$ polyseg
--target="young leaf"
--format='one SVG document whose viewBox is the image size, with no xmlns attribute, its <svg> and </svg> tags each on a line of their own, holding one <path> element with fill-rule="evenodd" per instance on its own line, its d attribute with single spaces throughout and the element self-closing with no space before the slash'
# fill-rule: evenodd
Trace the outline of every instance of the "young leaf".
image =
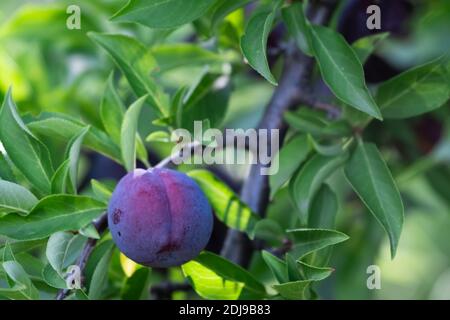
<svg viewBox="0 0 450 320">
<path fill-rule="evenodd" d="M 218 219 L 227 225 L 228 227 L 252 234 L 254 226 L 259 219 L 260 218 L 238 198 L 231 189 L 218 179 L 210 172 L 205 170 L 195 170 L 188 172 L 188 175 L 196 181 L 205 193 L 208 199 L 211 204 Z"/>
<path fill-rule="evenodd" d="M 120 130 L 123 118 L 125 111 L 125 107 L 122 102 L 114 86 L 114 81 L 113 83 L 114 75 L 112 71 L 108 78 L 107 82 L 101 103 L 100 108 L 100 114 L 103 126 L 105 130 L 114 142 L 118 145 L 120 144 Z"/>
<path fill-rule="evenodd" d="M 195 291 L 202 297 L 208 299 L 230 299 L 235 300 L 248 295 L 254 298 L 263 298 L 266 294 L 264 286 L 252 276 L 249 272 L 242 268 L 215 254 L 207 252 L 202 252 L 197 258 L 183 265 L 182 266 L 183 273 L 191 283 Z"/>
<path fill-rule="evenodd" d="M 294 245 L 291 252 L 298 260 L 304 257 L 308 254 L 342 242 L 347 240 L 349 237 L 343 233 L 335 230 L 321 229 L 293 229 L 287 231 L 292 237 L 294 241 Z"/>
<path fill-rule="evenodd" d="M 97 199 L 106 203 L 108 203 L 113 191 L 113 189 L 106 185 L 94 179 L 91 180 L 91 185 L 94 193 Z"/>
<path fill-rule="evenodd" d="M 80 131 L 69 143 L 68 153 L 67 151 L 66 157 L 69 161 L 69 171 L 68 169 L 72 189 L 74 194 L 77 194 L 78 182 L 77 184 L 78 176 L 78 165 L 79 157 L 83 140 L 89 131 L 91 127 L 87 126 Z"/>
<path fill-rule="evenodd" d="M 29 191 L 25 188 L 17 184 L 3 180 L 0 180 L 0 214 L 5 214 L 7 213 L 16 212 L 21 215 L 27 215 L 32 208 L 39 200 Z"/>
<path fill-rule="evenodd" d="M 1 219 L 0 234 L 19 240 L 32 240 L 45 238 L 58 231 L 77 230 L 86 225 L 95 218 L 99 216 L 105 209 L 104 203 L 99 202 L 91 198 L 82 196 L 62 195 L 52 195 L 41 200 L 30 212 L 28 216 L 24 217 L 9 215 Z"/>
<path fill-rule="evenodd" d="M 115 144 L 120 145 L 121 141 L 121 127 L 125 112 L 125 108 L 121 100 L 114 87 L 113 78 L 113 73 L 111 73 L 107 81 L 107 83 L 100 108 L 100 113 L 103 125 L 103 126 Z M 148 165 L 147 158 L 147 152 L 141 139 L 138 135 L 136 143 L 136 150 L 137 156 L 144 164 Z"/>
<path fill-rule="evenodd" d="M 291 177 L 308 155 L 311 149 L 306 135 L 297 135 L 287 142 L 281 149 L 278 154 L 274 159 L 275 164 L 271 165 L 273 169 L 278 168 L 279 171 L 269 176 L 270 193 L 270 197 L 273 198 L 275 194 Z"/>
<path fill-rule="evenodd" d="M 347 161 L 348 157 L 347 152 L 334 157 L 330 157 L 319 155 L 315 155 L 307 162 L 304 165 L 290 182 L 289 188 L 292 199 L 296 207 L 300 214 L 300 219 L 302 223 L 306 225 L 308 222 L 309 212 L 312 199 L 324 181 L 337 169 Z"/>
<path fill-rule="evenodd" d="M 386 231 L 389 237 L 391 248 L 391 256 L 394 257 L 396 252 L 402 228 L 404 216 L 404 210 L 402 201 L 397 187 L 387 166 L 378 150 L 373 143 L 359 143 L 350 160 L 345 167 L 345 174 L 352 187 L 370 211 L 380 223 Z"/>
<path fill-rule="evenodd" d="M 140 98 L 132 104 L 126 112 L 124 116 L 123 122 L 121 128 L 121 147 L 122 157 L 124 165 L 128 172 L 130 172 L 135 169 L 136 161 L 136 143 L 137 129 L 139 117 L 140 112 L 145 101 L 148 96 L 145 96 Z"/>
<path fill-rule="evenodd" d="M 307 298 L 307 293 L 306 289 L 307 289 L 311 282 L 312 281 L 304 280 L 298 280 L 300 281 L 286 282 L 281 284 L 275 285 L 273 287 L 280 295 L 286 299 L 293 300 L 302 300 Z"/>
<path fill-rule="evenodd" d="M 277 86 L 277 81 L 271 73 L 267 59 L 267 42 L 275 17 L 279 1 L 278 2 L 274 9 L 257 13 L 257 14 L 251 17 L 246 27 L 244 35 L 241 40 L 241 48 L 244 56 L 252 67 L 272 84 Z"/>
<path fill-rule="evenodd" d="M 380 33 L 367 36 L 359 39 L 355 41 L 352 45 L 352 47 L 359 59 L 359 60 L 363 66 L 367 60 L 370 56 L 375 50 L 379 44 L 389 36 L 389 32 L 383 32 L 385 33 Z"/>
<path fill-rule="evenodd" d="M 176 44 L 165 44 L 153 47 L 151 51 L 157 62 L 158 66 L 158 73 L 162 73 L 179 67 L 183 67 L 191 65 L 206 65 L 213 64 L 218 65 L 223 63 L 227 60 L 222 56 L 214 52 L 205 49 L 197 45 L 184 43 L 178 43 Z"/>
<path fill-rule="evenodd" d="M 9 157 L 14 164 L 31 183 L 42 193 L 46 194 L 50 192 L 50 176 L 52 176 L 53 172 L 49 151 L 44 144 L 35 137 L 23 122 L 18 113 L 17 108 L 12 98 L 12 93 L 10 88 L 5 97 L 0 113 L 0 139 Z"/>
<path fill-rule="evenodd" d="M 295 40 L 297 45 L 301 50 L 301 51 L 307 55 L 312 56 L 312 52 L 311 35 L 310 27 L 304 12 L 303 4 L 299 2 L 295 2 L 281 10 L 283 20 L 290 34 Z"/>
<path fill-rule="evenodd" d="M 285 262 L 267 251 L 263 250 L 262 253 L 262 257 L 265 262 L 268 266 L 276 280 L 280 283 L 288 282 L 289 280 L 288 275 L 286 271 L 286 266 Z"/>
<path fill-rule="evenodd" d="M 328 277 L 333 273 L 334 269 L 326 267 L 322 268 L 323 267 L 318 267 L 307 264 L 301 261 L 297 261 L 297 263 L 304 279 L 309 280 L 319 281 L 324 279 Z"/>
<path fill-rule="evenodd" d="M 215 29 L 219 24 L 225 18 L 231 13 L 246 5 L 255 0 L 238 0 L 230 1 L 224 0 L 226 1 L 219 1 L 217 5 L 218 6 L 215 6 L 213 15 L 211 19 L 211 23 L 212 29 Z"/>
<path fill-rule="evenodd" d="M 160 28 L 165 29 L 178 27 L 182 25 L 193 21 L 205 14 L 208 10 L 216 1 L 212 0 L 131 0 L 113 16 L 111 20 L 118 22 L 132 22 L 142 24 L 151 28 Z"/>
<path fill-rule="evenodd" d="M 127 79 L 136 96 L 140 97 L 147 95 L 147 102 L 163 115 L 167 115 L 167 103 L 165 95 L 157 85 L 154 80 L 150 78 L 149 74 L 157 68 L 157 64 L 155 59 L 144 45 L 133 38 L 128 36 L 116 34 L 104 34 L 89 32 L 88 35 L 91 38 L 108 52 L 114 61 Z"/>
<path fill-rule="evenodd" d="M 365 82 L 363 69 L 359 60 L 352 48 L 347 43 L 342 35 L 326 27 L 320 26 L 312 26 L 311 28 L 313 51 L 318 62 L 323 79 L 337 97 L 341 100 L 349 105 L 378 119 L 383 120 L 378 107 L 366 86 Z"/>
<path fill-rule="evenodd" d="M 387 118 L 406 118 L 415 116 L 435 110 L 445 104 L 450 99 L 450 86 L 447 79 L 448 73 L 445 69 L 445 63 L 448 62 L 448 57 L 444 57 L 407 71 L 381 84 L 376 95 L 376 99 L 382 111 L 383 115 Z"/>
</svg>

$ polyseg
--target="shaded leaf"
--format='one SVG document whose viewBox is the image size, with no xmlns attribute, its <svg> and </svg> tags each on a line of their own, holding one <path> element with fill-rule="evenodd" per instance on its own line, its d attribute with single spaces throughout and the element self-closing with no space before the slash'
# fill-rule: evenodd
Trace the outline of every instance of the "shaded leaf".
<svg viewBox="0 0 450 320">
<path fill-rule="evenodd" d="M 30 191 L 23 187 L 17 184 L 3 180 L 0 180 L 0 214 L 15 212 L 21 215 L 27 215 L 31 209 L 38 201 L 38 200 Z"/>
<path fill-rule="evenodd" d="M 386 231 L 389 237 L 391 248 L 391 253 L 392 259 L 395 255 L 402 228 L 404 216 L 404 210 L 402 201 L 397 187 L 387 166 L 378 150 L 374 144 L 360 142 L 352 155 L 350 160 L 345 167 L 345 175 L 354 190 L 370 211 L 380 223 Z"/>
</svg>

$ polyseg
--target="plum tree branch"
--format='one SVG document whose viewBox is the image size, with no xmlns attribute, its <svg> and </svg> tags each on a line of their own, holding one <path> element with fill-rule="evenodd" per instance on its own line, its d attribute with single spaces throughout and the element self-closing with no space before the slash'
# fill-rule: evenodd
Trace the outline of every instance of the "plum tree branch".
<svg viewBox="0 0 450 320">
<path fill-rule="evenodd" d="M 88 260 L 97 242 L 97 239 L 89 238 L 86 243 L 80 255 L 76 264 L 80 269 L 83 272 L 86 266 Z M 99 234 L 102 234 L 107 228 L 107 214 L 103 213 L 98 219 L 93 222 L 94 226 Z M 61 289 L 58 293 L 56 297 L 57 300 L 63 300 L 70 294 L 71 290 L 69 289 Z"/>
<path fill-rule="evenodd" d="M 284 66 L 279 85 L 275 90 L 273 95 L 258 126 L 258 129 L 279 130 L 280 143 L 282 142 L 287 130 L 287 126 L 283 119 L 283 115 L 287 110 L 297 107 L 301 100 L 303 95 L 309 96 L 311 91 L 311 83 L 314 66 L 314 59 L 302 54 L 292 43 L 290 47 L 287 51 L 286 49 Z M 264 217 L 268 205 L 269 195 L 268 176 L 259 174 L 263 165 L 259 163 L 253 165 L 247 178 L 243 185 L 241 192 L 241 199 L 255 212 Z M 221 253 L 222 256 L 242 266 L 247 267 L 252 256 L 253 249 L 250 239 L 243 233 L 233 229 L 229 229 Z M 311 2 L 311 6 L 308 9 L 308 15 L 313 23 L 318 24 L 326 24 L 329 20 L 335 8 L 337 1 L 328 1 L 325 3 L 321 1 Z M 270 140 L 267 147 L 270 148 Z"/>
</svg>

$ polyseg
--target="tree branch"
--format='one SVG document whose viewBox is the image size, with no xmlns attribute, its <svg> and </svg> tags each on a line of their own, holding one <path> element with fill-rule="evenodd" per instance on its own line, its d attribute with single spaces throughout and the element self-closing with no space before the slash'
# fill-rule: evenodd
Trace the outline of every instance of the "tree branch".
<svg viewBox="0 0 450 320">
<path fill-rule="evenodd" d="M 281 143 L 287 130 L 287 126 L 283 119 L 283 114 L 288 110 L 297 106 L 301 101 L 300 97 L 311 92 L 311 82 L 314 65 L 313 58 L 304 55 L 291 44 L 290 49 L 286 50 L 285 62 L 280 82 L 271 99 L 259 124 L 258 129 L 269 129 L 267 130 L 279 129 Z M 259 174 L 263 165 L 258 163 L 252 166 L 249 174 L 241 190 L 241 199 L 255 212 L 264 217 L 268 202 L 269 189 L 268 182 L 268 176 Z M 247 267 L 252 256 L 253 250 L 250 239 L 243 233 L 233 229 L 229 229 L 221 254 L 222 256 L 242 266 Z M 336 1 L 328 1 L 326 3 L 320 2 L 313 2 L 308 9 L 308 14 L 312 22 L 316 24 L 326 24 L 329 20 L 332 13 L 336 5 Z M 270 148 L 270 140 L 267 147 Z"/>
<path fill-rule="evenodd" d="M 80 269 L 82 273 L 86 266 L 88 260 L 97 242 L 97 239 L 89 238 L 86 243 L 76 264 Z M 94 226 L 100 235 L 107 229 L 107 213 L 103 213 L 98 219 L 93 222 Z M 71 290 L 69 289 L 61 289 L 58 293 L 56 299 L 59 300 L 63 300 L 70 294 Z"/>
</svg>

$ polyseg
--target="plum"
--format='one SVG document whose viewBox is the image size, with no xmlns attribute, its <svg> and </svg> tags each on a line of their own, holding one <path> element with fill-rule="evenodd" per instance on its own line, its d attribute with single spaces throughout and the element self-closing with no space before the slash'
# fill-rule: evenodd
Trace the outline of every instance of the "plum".
<svg viewBox="0 0 450 320">
<path fill-rule="evenodd" d="M 196 257 L 207 244 L 211 235 L 213 224 L 212 209 L 206 197 L 196 182 L 185 174 L 171 169 L 152 168 L 147 170 L 137 169 L 123 177 L 119 182 L 112 195 L 108 208 L 108 224 L 114 241 L 120 251 L 133 261 L 146 266 L 160 268 L 165 268 L 182 264 Z"/>
</svg>

